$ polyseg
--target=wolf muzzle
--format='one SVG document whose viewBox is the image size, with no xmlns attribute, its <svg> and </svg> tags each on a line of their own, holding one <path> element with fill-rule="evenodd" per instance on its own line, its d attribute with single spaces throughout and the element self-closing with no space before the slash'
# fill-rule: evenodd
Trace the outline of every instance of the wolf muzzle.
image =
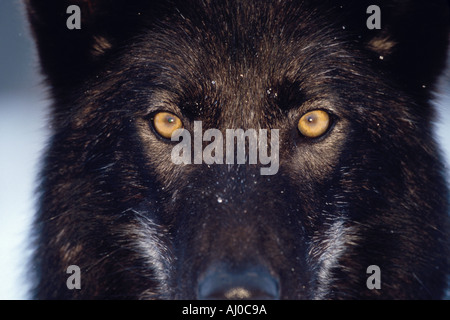
<svg viewBox="0 0 450 320">
<path fill-rule="evenodd" d="M 210 267 L 199 282 L 198 289 L 198 299 L 205 300 L 222 300 L 226 299 L 253 300 L 276 300 L 280 298 L 279 281 L 273 277 L 265 267 L 259 266 L 254 266 L 243 269 L 232 269 L 225 265 Z"/>
</svg>

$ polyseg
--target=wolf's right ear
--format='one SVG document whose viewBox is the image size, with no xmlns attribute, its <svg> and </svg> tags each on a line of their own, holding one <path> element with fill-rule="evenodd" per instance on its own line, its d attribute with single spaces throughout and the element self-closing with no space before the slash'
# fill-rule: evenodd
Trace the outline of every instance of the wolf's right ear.
<svg viewBox="0 0 450 320">
<path fill-rule="evenodd" d="M 28 16 L 36 41 L 43 71 L 47 74 L 52 85 L 57 86 L 68 84 L 82 80 L 87 72 L 91 72 L 104 55 L 116 48 L 139 28 L 149 24 L 157 18 L 164 17 L 167 1 L 125 0 L 25 0 Z"/>
</svg>

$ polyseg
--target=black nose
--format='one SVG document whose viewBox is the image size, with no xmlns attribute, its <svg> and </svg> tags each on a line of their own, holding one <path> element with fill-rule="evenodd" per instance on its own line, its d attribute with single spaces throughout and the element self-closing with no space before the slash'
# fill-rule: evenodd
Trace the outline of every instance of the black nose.
<svg viewBox="0 0 450 320">
<path fill-rule="evenodd" d="M 279 299 L 279 285 L 277 280 L 263 267 L 252 267 L 237 271 L 231 271 L 224 267 L 212 267 L 206 272 L 204 278 L 199 282 L 198 293 L 198 298 L 205 300 L 219 300 L 231 299 L 254 300 L 267 299 L 274 300 Z"/>
</svg>

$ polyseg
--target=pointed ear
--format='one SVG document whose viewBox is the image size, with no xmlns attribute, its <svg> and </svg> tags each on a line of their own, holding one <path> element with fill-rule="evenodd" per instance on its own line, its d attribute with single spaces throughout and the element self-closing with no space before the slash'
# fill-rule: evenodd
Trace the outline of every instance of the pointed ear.
<svg viewBox="0 0 450 320">
<path fill-rule="evenodd" d="M 77 80 L 81 81 L 87 72 L 92 72 L 95 66 L 101 65 L 102 57 L 113 51 L 137 29 L 144 24 L 150 24 L 153 18 L 162 15 L 159 11 L 162 7 L 159 3 L 165 1 L 124 0 L 25 0 L 29 19 L 36 41 L 43 71 L 47 74 L 51 83 L 61 85 L 72 83 Z M 74 5 L 79 7 L 79 12 L 71 10 Z M 80 29 L 68 27 L 79 23 Z"/>
<path fill-rule="evenodd" d="M 438 77 L 445 67 L 450 26 L 449 3 L 445 0 L 424 1 L 420 0 L 384 0 L 378 1 L 381 15 L 381 29 L 370 30 L 366 27 L 364 39 L 366 48 L 373 52 L 376 58 L 390 70 L 399 76 L 399 80 L 414 92 L 432 89 Z M 370 13 L 365 17 L 370 18 Z"/>
</svg>

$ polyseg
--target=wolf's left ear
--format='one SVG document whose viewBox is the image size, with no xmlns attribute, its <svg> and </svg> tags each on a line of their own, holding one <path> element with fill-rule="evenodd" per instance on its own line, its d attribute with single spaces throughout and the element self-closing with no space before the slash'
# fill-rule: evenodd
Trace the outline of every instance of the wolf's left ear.
<svg viewBox="0 0 450 320">
<path fill-rule="evenodd" d="M 121 42 L 127 39 L 140 27 L 145 23 L 148 24 L 158 17 L 164 16 L 163 11 L 165 1 L 127 0 L 25 0 L 28 16 L 37 44 L 42 66 L 52 84 L 57 85 L 69 84 L 75 81 L 80 80 L 97 65 L 104 55 L 120 46 Z"/>
<path fill-rule="evenodd" d="M 439 75 L 444 70 L 447 53 L 447 47 L 449 38 L 450 18 L 450 6 L 447 0 L 434 0 L 430 1 L 420 0 L 381 0 L 376 1 L 362 1 L 367 5 L 365 26 L 358 27 L 364 29 L 363 38 L 366 48 L 373 52 L 375 57 L 398 75 L 400 80 L 414 92 L 418 90 L 432 89 Z M 378 4 L 376 9 L 368 3 Z"/>
</svg>

